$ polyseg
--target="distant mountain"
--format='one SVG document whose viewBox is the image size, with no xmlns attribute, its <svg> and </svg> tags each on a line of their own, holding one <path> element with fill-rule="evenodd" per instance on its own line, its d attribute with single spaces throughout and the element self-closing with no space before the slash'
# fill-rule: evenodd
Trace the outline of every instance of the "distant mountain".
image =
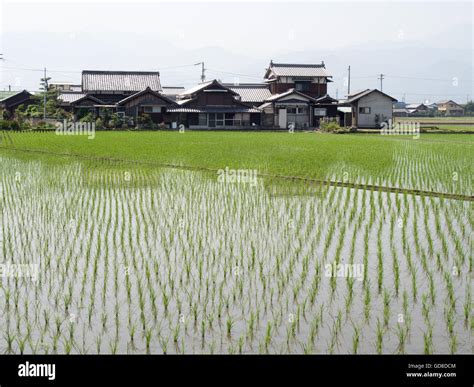
<svg viewBox="0 0 474 387">
<path fill-rule="evenodd" d="M 383 90 L 399 99 L 405 98 L 406 102 L 435 101 L 447 98 L 464 103 L 468 94 L 472 99 L 474 85 L 472 39 L 472 25 L 461 25 L 453 29 L 435 34 L 425 41 L 368 42 L 331 50 L 319 50 L 315 41 L 315 48 L 303 51 L 295 51 L 283 47 L 277 54 L 245 55 L 234 52 L 231 47 L 206 46 L 189 50 L 180 49 L 177 44 L 153 36 L 126 33 L 94 34 L 90 33 L 72 34 L 57 34 L 49 32 L 28 33 L 7 33 L 2 36 L 4 58 L 1 83 L 4 89 L 10 83 L 14 89 L 25 88 L 31 90 L 37 90 L 41 73 L 22 69 L 48 68 L 56 71 L 48 74 L 56 81 L 68 81 L 80 83 L 80 71 L 84 69 L 127 70 L 160 70 L 163 85 L 190 86 L 199 82 L 201 68 L 194 63 L 205 61 L 207 79 L 216 78 L 226 82 L 261 82 L 269 60 L 298 63 L 311 63 L 324 61 L 328 70 L 335 77 L 329 88 L 330 94 L 341 98 L 348 92 L 345 80 L 348 65 L 351 65 L 351 90 L 380 87 L 379 73 L 384 73 Z"/>
</svg>

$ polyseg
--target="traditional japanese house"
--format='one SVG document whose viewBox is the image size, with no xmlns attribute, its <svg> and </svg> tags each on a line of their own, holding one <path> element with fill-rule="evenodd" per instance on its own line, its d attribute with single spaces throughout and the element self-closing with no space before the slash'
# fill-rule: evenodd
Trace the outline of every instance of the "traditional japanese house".
<svg viewBox="0 0 474 387">
<path fill-rule="evenodd" d="M 294 89 L 290 89 L 282 93 L 273 95 L 266 99 L 265 103 L 258 107 L 264 112 L 264 126 L 271 127 L 300 129 L 309 128 L 312 124 L 312 106 L 317 100 Z"/>
<path fill-rule="evenodd" d="M 264 83 L 252 83 L 234 84 L 226 83 L 228 84 L 222 84 L 238 94 L 238 99 L 243 103 L 249 106 L 257 107 L 264 103 L 266 100 L 272 96 L 270 89 L 268 84 Z"/>
<path fill-rule="evenodd" d="M 271 61 L 264 75 L 264 81 L 268 84 L 272 94 L 280 94 L 290 89 L 292 89 L 314 98 L 318 98 L 327 94 L 327 86 L 328 82 L 332 82 L 332 77 L 326 70 L 324 62 L 320 64 L 299 64 L 277 63 Z"/>
<path fill-rule="evenodd" d="M 0 91 L 0 119 L 5 115 L 9 118 L 14 117 L 16 109 L 21 105 L 27 105 L 31 103 L 31 99 L 32 95 L 28 91 L 25 90 L 21 91 Z"/>
<path fill-rule="evenodd" d="M 177 98 L 177 107 L 169 108 L 168 112 L 173 113 L 173 121 L 177 122 L 184 125 L 189 128 L 210 129 L 229 129 L 259 127 L 261 120 L 261 110 L 250 106 L 242 102 L 238 93 L 216 80 L 212 80 L 198 85 L 181 93 Z"/>
<path fill-rule="evenodd" d="M 82 90 L 78 92 L 67 91 L 60 94 L 61 106 L 66 109 L 72 111 L 78 118 L 88 113 L 92 113 L 94 117 L 115 113 L 122 117 L 126 116 L 135 119 L 142 114 L 147 114 L 155 123 L 171 123 L 167 120 L 170 116 L 166 114 L 167 108 L 175 105 L 174 99 L 164 95 L 161 85 L 159 72 L 127 71 L 95 71 L 87 70 L 82 72 Z"/>
</svg>

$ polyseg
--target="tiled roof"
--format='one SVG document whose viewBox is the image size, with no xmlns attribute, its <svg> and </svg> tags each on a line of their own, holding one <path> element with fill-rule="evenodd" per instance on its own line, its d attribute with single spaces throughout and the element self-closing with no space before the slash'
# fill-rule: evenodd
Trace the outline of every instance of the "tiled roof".
<svg viewBox="0 0 474 387">
<path fill-rule="evenodd" d="M 240 95 L 242 102 L 250 102 L 261 103 L 267 99 L 272 95 L 269 89 L 267 84 L 241 84 L 237 85 L 231 84 L 225 84 L 223 85 L 229 88 L 233 91 Z"/>
<path fill-rule="evenodd" d="M 75 92 L 63 92 L 58 95 L 58 99 L 65 103 L 71 103 L 86 96 L 86 94 L 85 93 Z"/>
<path fill-rule="evenodd" d="M 268 99 L 267 97 L 266 101 L 274 101 L 286 96 L 293 94 L 297 94 L 312 101 L 316 100 L 313 97 L 306 95 L 298 91 L 293 88 L 290 89 L 280 94 L 271 95 Z"/>
<path fill-rule="evenodd" d="M 231 94 L 237 95 L 237 93 L 236 93 L 228 87 L 223 85 L 222 83 L 217 80 L 214 79 L 214 80 L 202 83 L 199 84 L 179 94 L 181 98 L 185 98 L 191 96 L 197 92 L 207 88 L 212 85 L 214 85 L 222 87 L 223 89 L 227 89 Z"/>
<path fill-rule="evenodd" d="M 189 89 L 185 90 L 180 93 L 181 96 L 185 96 L 193 94 L 202 89 L 203 89 L 214 82 L 213 81 L 209 81 L 207 82 L 201 83 Z"/>
<path fill-rule="evenodd" d="M 151 94 L 165 102 L 170 104 L 175 105 L 175 101 L 171 99 L 165 95 L 152 90 L 148 87 L 146 89 L 133 94 L 117 102 L 117 104 L 121 105 L 130 101 L 136 98 L 145 94 Z"/>
<path fill-rule="evenodd" d="M 5 99 L 9 98 L 17 94 L 21 93 L 21 91 L 0 91 L 0 101 L 4 100 Z"/>
<path fill-rule="evenodd" d="M 405 107 L 408 109 L 416 109 L 420 107 L 425 106 L 423 103 L 413 103 L 411 104 L 407 104 Z"/>
<path fill-rule="evenodd" d="M 233 107 L 229 106 L 223 107 L 215 107 L 203 106 L 201 107 L 187 107 L 169 108 L 167 111 L 171 113 L 260 113 L 262 110 L 255 108 L 248 108 L 241 106 L 237 106 Z"/>
<path fill-rule="evenodd" d="M 267 79 L 270 71 L 275 76 L 310 77 L 330 77 L 331 75 L 327 72 L 323 63 L 319 64 L 298 64 L 276 63 L 272 62 L 266 74 Z"/>
<path fill-rule="evenodd" d="M 87 70 L 82 72 L 82 88 L 84 92 L 93 91 L 133 91 L 137 92 L 145 89 L 148 87 L 155 91 L 162 91 L 159 72 L 123 71 L 93 71 Z"/>
<path fill-rule="evenodd" d="M 325 104 L 332 103 L 337 103 L 338 101 L 330 96 L 329 94 L 325 94 L 325 95 L 319 97 L 315 99 L 317 103 L 327 103 Z"/>
</svg>

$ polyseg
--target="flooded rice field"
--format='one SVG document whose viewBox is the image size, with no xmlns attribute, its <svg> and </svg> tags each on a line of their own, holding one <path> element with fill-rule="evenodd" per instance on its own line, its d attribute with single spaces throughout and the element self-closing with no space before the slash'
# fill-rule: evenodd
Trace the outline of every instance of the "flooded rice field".
<svg viewBox="0 0 474 387">
<path fill-rule="evenodd" d="M 319 186 L 280 180 L 221 181 L 216 174 L 174 169 L 158 169 L 122 165 L 92 166 L 67 160 L 62 163 L 1 157 L 0 196 L 0 353 L 385 353 L 472 353 L 472 202 L 343 187 Z"/>
</svg>

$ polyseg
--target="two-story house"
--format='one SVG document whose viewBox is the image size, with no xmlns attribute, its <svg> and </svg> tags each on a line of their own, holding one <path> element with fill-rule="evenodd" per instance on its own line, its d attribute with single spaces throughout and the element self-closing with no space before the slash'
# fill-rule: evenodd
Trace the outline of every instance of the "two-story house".
<svg viewBox="0 0 474 387">
<path fill-rule="evenodd" d="M 264 81 L 268 86 L 272 96 L 266 99 L 260 107 L 264 112 L 264 125 L 284 128 L 291 127 L 298 129 L 319 126 L 320 119 L 324 117 L 337 117 L 337 101 L 327 94 L 327 84 L 332 76 L 327 72 L 324 62 L 317 64 L 299 64 L 277 63 L 271 61 L 264 75 Z"/>
<path fill-rule="evenodd" d="M 179 94 L 176 98 L 176 102 L 177 106 L 167 110 L 173 114 L 172 120 L 189 128 L 200 129 L 226 129 L 247 128 L 259 126 L 261 122 L 261 110 L 241 101 L 240 95 L 235 91 L 216 80 L 202 83 Z"/>
<path fill-rule="evenodd" d="M 439 112 L 443 113 L 447 116 L 459 116 L 464 114 L 464 108 L 455 102 L 451 100 L 445 100 L 447 101 L 442 101 L 437 103 L 437 107 Z"/>
</svg>

